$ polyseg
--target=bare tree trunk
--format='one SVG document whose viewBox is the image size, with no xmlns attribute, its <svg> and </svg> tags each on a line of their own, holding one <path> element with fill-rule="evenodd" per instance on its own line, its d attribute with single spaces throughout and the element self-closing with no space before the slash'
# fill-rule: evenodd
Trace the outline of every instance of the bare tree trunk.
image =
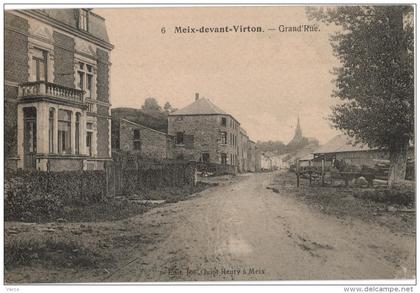
<svg viewBox="0 0 420 293">
<path fill-rule="evenodd" d="M 388 180 L 388 187 L 393 187 L 391 186 L 397 185 L 405 180 L 406 172 L 407 159 L 408 145 L 409 145 L 408 140 L 403 140 L 405 141 L 396 142 L 394 146 L 390 149 L 390 166 Z"/>
</svg>

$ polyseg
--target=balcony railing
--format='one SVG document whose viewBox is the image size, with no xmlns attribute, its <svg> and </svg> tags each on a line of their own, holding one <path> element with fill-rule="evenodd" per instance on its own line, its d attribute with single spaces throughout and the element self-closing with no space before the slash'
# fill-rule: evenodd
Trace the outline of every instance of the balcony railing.
<svg viewBox="0 0 420 293">
<path fill-rule="evenodd" d="M 38 81 L 36 82 L 30 82 L 19 85 L 19 97 L 25 98 L 28 97 L 50 97 L 62 99 L 74 102 L 84 103 L 84 91 L 82 90 L 67 87 L 56 84 L 43 81 Z"/>
<path fill-rule="evenodd" d="M 91 112 L 93 113 L 95 112 L 95 108 L 94 105 L 96 105 L 92 102 L 88 101 L 86 102 L 87 108 L 87 112 Z"/>
</svg>

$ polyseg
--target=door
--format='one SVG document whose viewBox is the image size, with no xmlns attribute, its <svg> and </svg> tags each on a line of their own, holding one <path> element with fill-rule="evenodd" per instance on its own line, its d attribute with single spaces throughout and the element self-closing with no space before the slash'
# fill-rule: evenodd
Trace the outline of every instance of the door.
<svg viewBox="0 0 420 293">
<path fill-rule="evenodd" d="M 24 153 L 24 169 L 31 170 L 36 170 L 36 157 L 35 157 L 37 149 L 37 137 L 36 112 L 36 108 L 31 107 L 29 108 L 24 108 L 24 147 L 23 145 Z"/>
</svg>

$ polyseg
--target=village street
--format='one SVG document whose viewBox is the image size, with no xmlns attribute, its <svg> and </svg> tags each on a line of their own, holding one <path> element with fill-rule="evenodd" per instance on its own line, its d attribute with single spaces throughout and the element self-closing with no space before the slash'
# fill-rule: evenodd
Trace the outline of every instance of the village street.
<svg viewBox="0 0 420 293">
<path fill-rule="evenodd" d="M 322 214 L 297 201 L 294 197 L 286 196 L 284 190 L 275 193 L 266 188 L 270 183 L 275 173 L 260 173 L 241 176 L 236 183 L 221 185 L 204 191 L 193 199 L 163 206 L 152 210 L 140 217 L 132 218 L 133 223 L 151 224 L 164 239 L 151 247 L 146 255 L 133 253 L 130 257 L 133 261 L 120 268 L 103 281 L 113 281 L 122 282 L 202 280 L 274 280 L 317 279 L 378 279 L 411 278 L 415 274 L 414 252 L 415 240 L 413 236 L 391 233 L 386 228 L 353 219 L 346 221 Z"/>
</svg>

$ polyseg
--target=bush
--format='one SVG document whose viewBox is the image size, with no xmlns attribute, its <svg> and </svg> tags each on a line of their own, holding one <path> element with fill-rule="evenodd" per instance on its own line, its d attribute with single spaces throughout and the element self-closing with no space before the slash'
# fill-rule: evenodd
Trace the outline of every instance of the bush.
<svg viewBox="0 0 420 293">
<path fill-rule="evenodd" d="M 5 200 L 4 202 L 5 220 L 32 221 L 40 222 L 53 220 L 63 217 L 66 213 L 64 207 L 77 204 L 86 206 L 89 203 L 95 203 L 100 202 L 103 198 L 105 175 L 104 171 L 79 171 L 51 172 L 37 171 L 31 172 L 19 170 L 17 173 L 10 173 L 6 175 L 5 186 Z"/>
<path fill-rule="evenodd" d="M 412 190 L 394 188 L 388 189 L 381 189 L 377 189 L 361 190 L 355 191 L 353 196 L 361 199 L 370 200 L 375 202 L 398 205 L 409 206 L 413 205 L 415 200 L 415 192 Z"/>
<path fill-rule="evenodd" d="M 19 190 L 12 195 L 7 197 L 5 201 L 5 219 L 7 220 L 38 221 L 37 222 L 59 217 L 62 213 L 64 205 L 63 201 L 60 198 L 53 194 L 34 195 L 25 191 Z"/>
</svg>

